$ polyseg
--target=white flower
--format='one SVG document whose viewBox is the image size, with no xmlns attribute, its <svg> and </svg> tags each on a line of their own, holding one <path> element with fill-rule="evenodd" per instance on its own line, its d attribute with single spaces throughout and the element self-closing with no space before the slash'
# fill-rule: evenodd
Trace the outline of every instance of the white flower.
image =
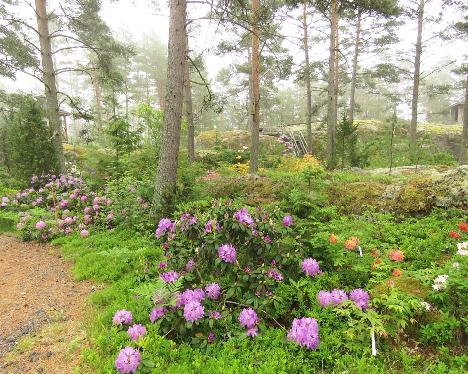
<svg viewBox="0 0 468 374">
<path fill-rule="evenodd" d="M 458 269 L 460 265 L 459 262 L 454 262 L 452 265 L 452 267 Z"/>
<path fill-rule="evenodd" d="M 421 304 L 422 308 L 423 306 L 426 311 L 430 311 L 431 310 L 431 306 L 428 302 L 422 301 Z"/>
<path fill-rule="evenodd" d="M 439 275 L 439 277 L 438 275 L 434 281 L 436 283 L 445 283 L 447 280 L 448 279 L 448 275 Z"/>
<path fill-rule="evenodd" d="M 434 283 L 431 287 L 435 290 L 439 290 L 444 289 L 448 286 L 446 284 L 448 277 L 448 275 L 439 275 L 434 279 Z"/>
<path fill-rule="evenodd" d="M 459 249 L 457 252 L 457 254 L 463 256 L 467 256 L 468 254 L 468 249 Z"/>
<path fill-rule="evenodd" d="M 463 250 L 468 249 L 468 241 L 464 242 L 457 243 L 457 249 L 459 250 Z"/>
</svg>

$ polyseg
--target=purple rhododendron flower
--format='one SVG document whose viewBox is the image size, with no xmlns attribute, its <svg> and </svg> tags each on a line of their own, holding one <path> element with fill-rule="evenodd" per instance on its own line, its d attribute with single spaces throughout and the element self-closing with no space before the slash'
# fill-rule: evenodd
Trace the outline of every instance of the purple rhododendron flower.
<svg viewBox="0 0 468 374">
<path fill-rule="evenodd" d="M 37 228 L 35 229 L 41 230 L 45 229 L 46 225 L 46 223 L 45 222 L 41 220 L 42 221 L 38 221 L 35 226 Z"/>
<path fill-rule="evenodd" d="M 221 315 L 219 311 L 209 311 L 209 317 L 213 319 L 217 320 L 221 319 Z"/>
<path fill-rule="evenodd" d="M 223 244 L 225 245 L 221 245 L 218 249 L 218 252 L 219 258 L 225 262 L 230 263 L 235 263 L 236 259 L 236 251 L 235 247 L 231 244 Z"/>
<path fill-rule="evenodd" d="M 75 222 L 74 221 L 72 217 L 66 217 L 64 221 L 66 223 L 64 224 L 71 225 Z"/>
<path fill-rule="evenodd" d="M 337 305 L 349 299 L 346 292 L 342 290 L 338 289 L 335 289 L 331 291 L 331 299 L 333 303 Z"/>
<path fill-rule="evenodd" d="M 164 234 L 168 232 L 174 233 L 176 228 L 175 223 L 174 223 L 168 218 L 162 218 L 159 223 L 155 234 L 158 239 Z"/>
<path fill-rule="evenodd" d="M 317 295 L 317 299 L 319 303 L 322 307 L 327 307 L 332 301 L 332 297 L 330 292 L 324 290 L 320 290 Z"/>
<path fill-rule="evenodd" d="M 158 268 L 161 269 L 166 268 L 167 266 L 167 262 L 163 261 L 161 261 L 160 263 L 159 261 Z"/>
<path fill-rule="evenodd" d="M 152 323 L 156 323 L 154 322 L 166 314 L 166 309 L 165 307 L 161 307 L 155 306 L 150 313 L 149 318 Z"/>
<path fill-rule="evenodd" d="M 314 276 L 321 273 L 321 271 L 318 263 L 315 259 L 311 258 L 307 258 L 303 260 L 302 265 L 302 269 L 306 275 L 310 276 Z"/>
<path fill-rule="evenodd" d="M 218 299 L 221 293 L 221 288 L 219 284 L 217 283 L 211 283 L 206 285 L 205 290 L 207 297 L 213 300 L 214 300 Z"/>
<path fill-rule="evenodd" d="M 183 315 L 184 313 L 184 318 L 189 322 L 194 322 L 204 317 L 204 308 L 199 302 L 195 301 L 191 301 L 186 304 L 185 305 Z"/>
<path fill-rule="evenodd" d="M 127 346 L 119 352 L 115 362 L 115 366 L 120 373 L 122 374 L 135 373 L 137 370 L 141 362 L 141 356 L 139 352 L 131 347 Z"/>
<path fill-rule="evenodd" d="M 106 218 L 108 222 L 109 221 L 112 221 L 114 217 L 112 213 L 109 213 Z"/>
<path fill-rule="evenodd" d="M 62 200 L 59 205 L 60 208 L 62 209 L 68 206 L 69 202 L 66 200 Z"/>
<path fill-rule="evenodd" d="M 205 293 L 202 289 L 198 288 L 196 289 L 188 289 L 186 290 L 182 293 L 178 295 L 180 306 L 192 302 L 196 302 L 200 303 L 201 301 L 205 299 Z"/>
<path fill-rule="evenodd" d="M 239 211 L 235 212 L 234 217 L 239 223 L 247 226 L 251 226 L 254 224 L 254 220 L 253 219 L 246 208 L 241 208 Z"/>
<path fill-rule="evenodd" d="M 272 241 L 271 237 L 269 235 L 265 235 L 263 238 L 264 242 L 268 244 L 270 244 Z"/>
<path fill-rule="evenodd" d="M 87 200 L 89 198 L 85 195 L 84 195 L 82 196 L 81 196 L 80 200 L 83 202 Z"/>
<path fill-rule="evenodd" d="M 80 231 L 80 236 L 84 238 L 89 236 L 89 231 L 85 229 L 84 229 Z"/>
<path fill-rule="evenodd" d="M 239 316 L 239 320 L 240 324 L 248 329 L 251 329 L 256 326 L 256 325 L 259 321 L 259 319 L 254 309 L 250 308 L 244 308 L 241 312 Z"/>
<path fill-rule="evenodd" d="M 179 276 L 177 272 L 173 271 L 169 271 L 161 274 L 160 277 L 163 281 L 167 283 L 171 283 L 176 282 L 179 278 Z"/>
<path fill-rule="evenodd" d="M 282 281 L 283 279 L 283 277 L 281 273 L 275 269 L 273 268 L 272 268 L 267 272 L 267 276 L 276 280 L 277 281 Z"/>
<path fill-rule="evenodd" d="M 255 326 L 252 328 L 247 329 L 246 334 L 249 337 L 256 337 L 258 334 L 258 330 L 256 326 Z"/>
<path fill-rule="evenodd" d="M 294 341 L 300 345 L 300 346 L 304 346 L 308 349 L 315 349 L 319 342 L 318 329 L 318 325 L 316 319 L 304 317 L 299 319 L 294 319 L 291 328 L 288 332 L 288 339 Z"/>
<path fill-rule="evenodd" d="M 363 310 L 367 309 L 368 307 L 369 295 L 367 291 L 360 289 L 355 289 L 350 292 L 350 297 L 349 297 L 357 306 Z"/>
<path fill-rule="evenodd" d="M 208 335 L 207 338 L 208 343 L 212 343 L 215 339 L 215 335 L 214 332 L 211 331 Z"/>
<path fill-rule="evenodd" d="M 283 226 L 286 227 L 291 227 L 289 226 L 293 225 L 293 220 L 292 216 L 288 215 L 284 216 L 284 217 L 282 221 Z"/>
<path fill-rule="evenodd" d="M 133 318 L 132 314 L 130 311 L 124 310 L 119 310 L 114 314 L 112 322 L 114 326 L 115 325 L 129 324 L 132 322 Z"/>
<path fill-rule="evenodd" d="M 213 232 L 220 231 L 220 225 L 215 220 L 209 219 L 211 220 L 208 220 L 204 227 L 204 231 L 205 233 L 209 233 Z"/>
<path fill-rule="evenodd" d="M 141 338 L 146 334 L 146 329 L 143 325 L 139 324 L 134 324 L 133 326 L 128 329 L 127 334 L 129 335 L 130 339 L 134 341 L 138 341 Z"/>
</svg>

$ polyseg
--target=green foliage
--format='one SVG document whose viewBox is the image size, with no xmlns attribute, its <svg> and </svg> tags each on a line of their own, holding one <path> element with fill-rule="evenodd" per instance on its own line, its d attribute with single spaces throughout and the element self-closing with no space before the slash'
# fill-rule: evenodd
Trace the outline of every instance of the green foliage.
<svg viewBox="0 0 468 374">
<path fill-rule="evenodd" d="M 137 146 L 139 139 L 139 131 L 132 130 L 129 122 L 125 118 L 116 116 L 109 123 L 107 127 L 106 132 L 108 136 L 116 155 L 118 161 L 120 156 L 124 154 L 129 153 L 134 150 Z"/>
<path fill-rule="evenodd" d="M 363 147 L 359 147 L 358 131 L 358 126 L 350 121 L 344 113 L 342 120 L 338 122 L 336 137 L 336 157 L 342 169 L 346 166 L 359 167 L 363 167 L 368 166 L 368 160 L 369 156 Z"/>
<path fill-rule="evenodd" d="M 25 96 L 19 101 L 18 108 L 14 110 L 6 117 L 4 126 L 0 127 L 0 131 L 5 141 L 3 145 L 5 157 L 5 164 L 11 174 L 23 182 L 26 183 L 33 174 L 39 175 L 45 173 L 54 172 L 58 170 L 58 161 L 53 144 L 51 140 L 53 136 L 52 131 L 45 120 L 43 111 L 39 102 L 31 97 Z"/>
</svg>

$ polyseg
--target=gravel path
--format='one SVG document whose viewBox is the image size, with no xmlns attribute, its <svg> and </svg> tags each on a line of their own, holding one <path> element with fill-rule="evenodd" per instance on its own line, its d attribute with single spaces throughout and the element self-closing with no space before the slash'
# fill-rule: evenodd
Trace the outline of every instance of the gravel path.
<svg viewBox="0 0 468 374">
<path fill-rule="evenodd" d="M 0 373 L 36 373 L 59 374 L 72 373 L 79 360 L 79 352 L 85 343 L 85 331 L 83 323 L 86 299 L 92 288 L 90 283 L 73 281 L 69 272 L 70 265 L 62 259 L 57 250 L 50 246 L 33 243 L 25 243 L 12 236 L 0 235 Z"/>
</svg>

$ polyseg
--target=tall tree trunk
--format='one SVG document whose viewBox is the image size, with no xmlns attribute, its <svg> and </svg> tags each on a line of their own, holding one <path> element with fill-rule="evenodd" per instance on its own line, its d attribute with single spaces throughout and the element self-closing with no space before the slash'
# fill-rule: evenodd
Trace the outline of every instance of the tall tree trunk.
<svg viewBox="0 0 468 374">
<path fill-rule="evenodd" d="M 351 90 L 350 94 L 350 98 L 349 119 L 352 124 L 354 120 L 355 100 L 355 96 L 357 77 L 358 60 L 360 43 L 361 23 L 361 17 L 362 15 L 359 9 L 356 22 L 356 28 L 355 41 L 352 73 Z"/>
<path fill-rule="evenodd" d="M 252 131 L 253 123 L 253 112 L 254 108 L 253 103 L 252 80 L 252 52 L 250 48 L 247 49 L 248 55 L 248 62 L 250 65 L 250 70 L 248 76 L 249 89 L 248 90 L 248 113 L 247 130 L 248 130 Z"/>
<path fill-rule="evenodd" d="M 184 91 L 185 111 L 188 129 L 187 134 L 187 148 L 188 158 L 189 164 L 193 162 L 195 158 L 194 130 L 193 109 L 190 70 L 189 50 L 188 41 L 188 35 L 186 38 L 186 57 L 184 77 Z"/>
<path fill-rule="evenodd" d="M 260 83 L 259 40 L 258 17 L 260 1 L 258 0 L 252 0 L 252 43 L 252 83 L 253 105 L 251 137 L 252 146 L 251 144 L 250 173 L 253 174 L 257 173 L 258 168 L 259 146 L 259 135 L 260 113 Z"/>
<path fill-rule="evenodd" d="M 465 87 L 465 95 L 463 116 L 463 127 L 461 147 L 460 158 L 460 162 L 465 165 L 468 164 L 468 75 L 466 76 Z"/>
<path fill-rule="evenodd" d="M 39 37 L 43 75 L 43 80 L 45 88 L 46 107 L 46 111 L 49 122 L 53 132 L 53 141 L 57 156 L 58 162 L 59 172 L 65 172 L 65 162 L 63 150 L 63 145 L 62 126 L 59 113 L 59 108 L 55 72 L 52 56 L 51 45 L 48 23 L 48 19 L 45 0 L 35 0 L 36 13 Z"/>
<path fill-rule="evenodd" d="M 153 208 L 157 215 L 161 213 L 163 206 L 175 191 L 177 175 L 179 148 L 183 98 L 184 78 L 184 72 L 186 57 L 186 42 L 185 38 L 186 32 L 186 0 L 170 0 L 170 7 L 169 35 L 168 46 L 167 85 L 166 89 L 165 108 L 163 128 L 157 173 L 155 185 L 155 190 L 153 202 Z"/>
<path fill-rule="evenodd" d="M 157 80 L 156 82 L 157 88 L 157 92 L 159 103 L 159 109 L 162 111 L 164 111 L 165 107 L 165 96 L 166 92 L 165 87 L 165 83 L 161 80 Z"/>
<path fill-rule="evenodd" d="M 92 81 L 94 92 L 95 97 L 96 113 L 96 119 L 97 129 L 100 130 L 102 129 L 102 116 L 101 95 L 101 89 L 99 81 L 97 75 L 93 75 Z"/>
<path fill-rule="evenodd" d="M 413 83 L 412 104 L 412 108 L 410 128 L 410 144 L 412 151 L 416 151 L 415 150 L 417 139 L 417 131 L 418 109 L 419 90 L 420 78 L 421 57 L 422 51 L 422 38 L 424 15 L 425 0 L 420 0 L 418 10 L 418 22 L 417 35 L 415 56 L 414 69 Z"/>
<path fill-rule="evenodd" d="M 311 90 L 310 67 L 309 55 L 308 38 L 307 10 L 307 0 L 304 0 L 303 5 L 303 27 L 304 31 L 303 38 L 303 42 L 305 61 L 305 70 L 306 100 L 306 121 L 307 143 L 307 151 L 310 155 L 312 152 L 312 132 L 311 123 L 312 113 Z"/>
<path fill-rule="evenodd" d="M 330 42 L 329 68 L 328 85 L 328 95 L 327 118 L 327 161 L 329 169 L 335 167 L 335 144 L 337 115 L 337 78 L 338 73 L 337 71 L 338 49 L 337 41 L 338 41 L 338 0 L 331 0 L 330 9 L 330 19 L 331 23 Z"/>
</svg>

